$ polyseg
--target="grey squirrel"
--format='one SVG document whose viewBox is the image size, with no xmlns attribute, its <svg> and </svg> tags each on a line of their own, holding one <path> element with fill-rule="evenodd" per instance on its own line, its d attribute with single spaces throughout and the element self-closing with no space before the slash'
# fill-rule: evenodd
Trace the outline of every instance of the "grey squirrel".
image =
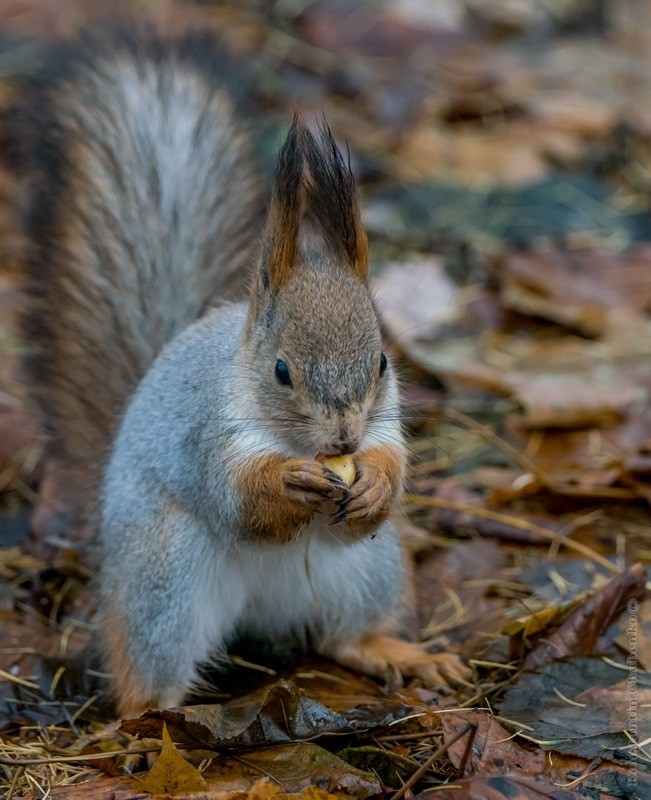
<svg viewBox="0 0 651 800">
<path fill-rule="evenodd" d="M 25 319 L 26 336 L 36 351 L 28 363 L 32 389 L 42 408 L 57 463 L 79 495 L 80 515 L 100 539 L 99 599 L 101 639 L 120 714 L 181 704 L 205 660 L 223 655 L 234 636 L 301 637 L 323 655 L 377 677 L 396 672 L 419 676 L 429 684 L 463 679 L 465 667 L 451 654 L 429 654 L 419 645 L 396 638 L 397 618 L 406 587 L 398 534 L 391 518 L 401 490 L 406 460 L 395 373 L 382 347 L 380 320 L 368 286 L 368 248 L 352 174 L 325 124 L 316 136 L 295 117 L 279 156 L 266 221 L 259 217 L 261 192 L 251 151 L 252 130 L 243 122 L 219 67 L 221 55 L 191 35 L 171 41 L 151 34 L 121 34 L 85 41 L 33 104 L 25 150 L 32 174 L 28 215 L 30 304 Z M 349 487 L 315 457 L 352 453 L 356 478 Z M 301 222 L 306 203 L 319 236 L 305 237 Z M 233 299 L 251 269 L 250 293 Z"/>
</svg>

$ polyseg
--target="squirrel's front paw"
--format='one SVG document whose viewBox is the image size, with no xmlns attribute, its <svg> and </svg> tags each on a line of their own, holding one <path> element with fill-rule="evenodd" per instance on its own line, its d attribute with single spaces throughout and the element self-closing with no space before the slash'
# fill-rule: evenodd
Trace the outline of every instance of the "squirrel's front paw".
<svg viewBox="0 0 651 800">
<path fill-rule="evenodd" d="M 233 485 L 241 500 L 241 530 L 250 539 L 281 545 L 295 540 L 307 526 L 316 512 L 322 509 L 327 500 L 341 496 L 346 487 L 337 476 L 313 459 L 287 458 L 278 454 L 272 454 L 247 461 L 241 468 L 235 471 Z"/>
<path fill-rule="evenodd" d="M 287 497 L 315 512 L 321 510 L 323 502 L 341 496 L 347 497 L 348 486 L 336 475 L 315 460 L 301 459 L 289 459 L 286 464 L 283 479 Z"/>
<path fill-rule="evenodd" d="M 357 478 L 339 505 L 339 510 L 332 519 L 332 524 L 338 525 L 345 524 L 346 531 L 354 536 L 363 536 L 369 533 L 388 517 L 392 507 L 396 492 L 394 487 L 384 471 L 375 463 L 361 459 L 357 464 Z"/>
</svg>

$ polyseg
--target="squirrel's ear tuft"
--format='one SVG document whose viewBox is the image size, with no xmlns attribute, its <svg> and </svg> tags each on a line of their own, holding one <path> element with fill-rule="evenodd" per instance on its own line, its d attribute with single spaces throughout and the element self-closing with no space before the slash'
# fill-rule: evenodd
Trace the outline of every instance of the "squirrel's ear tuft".
<svg viewBox="0 0 651 800">
<path fill-rule="evenodd" d="M 327 124 L 324 120 L 316 138 L 304 125 L 300 127 L 303 154 L 309 169 L 309 175 L 305 180 L 308 203 L 315 221 L 319 226 L 327 243 L 351 268 L 358 277 L 365 281 L 368 275 L 368 239 L 362 223 L 358 199 L 349 157 L 345 161 L 338 148 Z"/>
<path fill-rule="evenodd" d="M 265 244 L 262 268 L 263 272 L 262 279 L 264 288 L 270 288 L 275 293 L 289 278 L 292 273 L 297 250 L 302 194 L 303 157 L 301 150 L 301 142 L 303 125 L 296 113 L 291 125 L 285 142 L 279 154 L 277 163 L 265 232 Z"/>
</svg>

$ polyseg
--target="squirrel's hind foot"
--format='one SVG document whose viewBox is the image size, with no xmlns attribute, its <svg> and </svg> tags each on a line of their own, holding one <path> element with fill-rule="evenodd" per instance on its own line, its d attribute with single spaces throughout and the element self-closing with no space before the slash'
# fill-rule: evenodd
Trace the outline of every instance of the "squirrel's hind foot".
<svg viewBox="0 0 651 800">
<path fill-rule="evenodd" d="M 421 645 L 404 641 L 394 637 L 375 632 L 363 634 L 357 641 L 336 643 L 321 650 L 322 654 L 332 658 L 342 665 L 375 677 L 390 679 L 396 675 L 420 678 L 428 688 L 467 685 L 471 672 L 458 655 L 451 653 L 428 653 Z"/>
</svg>

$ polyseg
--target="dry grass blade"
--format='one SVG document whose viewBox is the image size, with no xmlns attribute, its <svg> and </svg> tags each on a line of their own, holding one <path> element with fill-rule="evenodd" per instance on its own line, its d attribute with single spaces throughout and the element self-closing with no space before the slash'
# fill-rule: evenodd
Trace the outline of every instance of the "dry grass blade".
<svg viewBox="0 0 651 800">
<path fill-rule="evenodd" d="M 66 756 L 55 756 L 43 758 L 21 759 L 17 759 L 0 756 L 0 764 L 7 766 L 36 766 L 48 764 L 64 764 L 68 763 L 72 764 L 77 762 L 94 761 L 121 756 L 129 756 L 161 751 L 159 746 L 142 748 L 126 749 L 86 754 L 81 754 Z"/>
<path fill-rule="evenodd" d="M 584 544 L 564 537 L 548 529 L 517 517 L 483 508 L 453 502 L 425 495 L 408 494 L 403 497 L 404 503 L 410 505 L 419 505 L 453 511 L 495 521 L 522 530 L 580 554 L 612 573 L 618 575 L 622 574 L 623 569 L 605 558 Z"/>
<path fill-rule="evenodd" d="M 14 744 L 6 740 L 0 741 L 0 752 L 4 753 L 0 759 L 1 768 L 0 775 L 4 772 L 4 780 L 0 779 L 0 795 L 8 800 L 12 797 L 46 797 L 52 787 L 72 785 L 97 777 L 100 773 L 92 763 L 82 763 L 91 760 L 86 757 L 76 756 L 35 757 L 24 758 L 25 754 L 47 752 L 53 745 L 54 730 L 41 728 L 39 732 L 39 740 L 20 744 Z M 10 757 L 8 753 L 16 753 L 15 757 Z M 101 756 L 96 755 L 92 757 L 96 760 Z"/>
</svg>

